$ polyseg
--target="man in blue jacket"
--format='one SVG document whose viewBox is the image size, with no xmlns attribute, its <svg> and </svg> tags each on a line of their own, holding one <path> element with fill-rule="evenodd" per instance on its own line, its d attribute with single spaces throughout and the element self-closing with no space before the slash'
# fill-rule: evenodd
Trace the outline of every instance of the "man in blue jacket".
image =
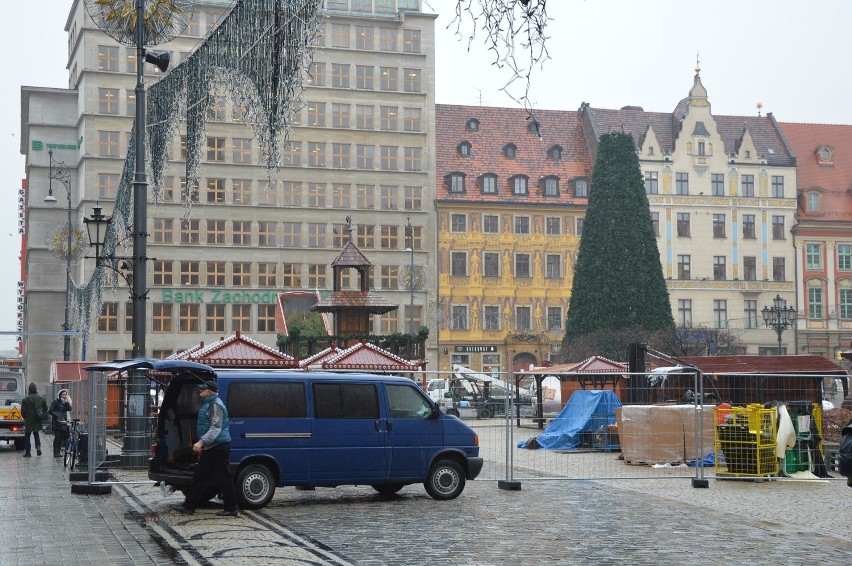
<svg viewBox="0 0 852 566">
<path fill-rule="evenodd" d="M 199 410 L 197 425 L 198 440 L 193 446 L 193 450 L 198 456 L 198 462 L 193 474 L 193 484 L 187 491 L 184 503 L 175 507 L 182 513 L 193 514 L 203 495 L 210 493 L 214 488 L 223 495 L 224 510 L 218 513 L 219 516 L 238 516 L 235 490 L 229 467 L 230 441 L 228 411 L 218 395 L 218 384 L 213 381 L 207 381 L 201 386 L 199 395 L 204 400 Z"/>
</svg>

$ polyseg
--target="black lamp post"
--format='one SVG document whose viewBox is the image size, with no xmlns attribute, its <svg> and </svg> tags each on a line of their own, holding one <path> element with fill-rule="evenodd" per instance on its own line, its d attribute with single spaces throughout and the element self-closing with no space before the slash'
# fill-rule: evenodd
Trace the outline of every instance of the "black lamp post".
<svg viewBox="0 0 852 566">
<path fill-rule="evenodd" d="M 405 231 L 408 247 L 406 251 L 410 251 L 410 262 L 408 278 L 408 284 L 410 292 L 410 302 L 408 315 L 409 323 L 409 334 L 414 335 L 414 296 L 415 284 L 414 261 L 414 247 L 413 228 L 411 224 L 410 216 L 409 215 Z"/>
<path fill-rule="evenodd" d="M 52 181 L 56 180 L 62 183 L 66 189 L 67 201 L 67 216 L 65 256 L 66 262 L 65 303 L 63 329 L 65 331 L 63 347 L 63 361 L 70 361 L 70 335 L 66 332 L 70 331 L 70 301 L 72 246 L 72 230 L 73 232 L 71 197 L 71 186 L 70 171 L 64 162 L 55 162 L 53 155 L 53 150 L 49 148 L 49 190 L 44 202 L 50 205 L 57 204 L 57 199 L 53 194 Z"/>
<path fill-rule="evenodd" d="M 785 300 L 779 295 L 774 298 L 772 307 L 765 306 L 762 310 L 763 319 L 766 327 L 776 331 L 778 338 L 778 355 L 781 355 L 781 341 L 782 335 L 785 330 L 794 326 L 796 321 L 797 315 L 796 309 L 791 306 L 788 307 Z"/>
<path fill-rule="evenodd" d="M 102 266 L 113 271 L 124 279 L 130 291 L 131 301 L 133 297 L 133 273 L 132 264 L 133 258 L 122 256 L 101 256 L 100 250 L 104 246 L 107 230 L 113 218 L 103 215 L 101 206 L 94 206 L 92 215 L 83 219 L 87 232 L 90 246 L 95 248 L 95 256 L 86 256 L 87 259 L 96 259 L 96 266 Z"/>
</svg>

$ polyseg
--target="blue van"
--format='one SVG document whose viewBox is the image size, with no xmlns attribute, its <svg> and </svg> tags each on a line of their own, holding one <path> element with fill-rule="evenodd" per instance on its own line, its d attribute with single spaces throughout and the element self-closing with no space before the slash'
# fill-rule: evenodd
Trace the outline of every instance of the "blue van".
<svg viewBox="0 0 852 566">
<path fill-rule="evenodd" d="M 437 500 L 451 500 L 462 493 L 466 480 L 476 478 L 484 463 L 479 456 L 478 435 L 458 418 L 447 415 L 411 380 L 403 377 L 285 370 L 216 370 L 199 364 L 183 367 L 184 362 L 163 360 L 151 366 L 151 375 L 169 375 L 157 421 L 148 478 L 182 490 L 190 485 L 194 458 L 191 448 L 196 439 L 196 421 L 200 405 L 199 386 L 205 379 L 215 379 L 219 386 L 219 395 L 228 408 L 231 439 L 231 462 L 239 505 L 245 509 L 258 509 L 270 502 L 277 486 L 332 487 L 343 485 L 368 485 L 381 494 L 394 494 L 408 484 L 423 483 L 428 494 Z"/>
</svg>

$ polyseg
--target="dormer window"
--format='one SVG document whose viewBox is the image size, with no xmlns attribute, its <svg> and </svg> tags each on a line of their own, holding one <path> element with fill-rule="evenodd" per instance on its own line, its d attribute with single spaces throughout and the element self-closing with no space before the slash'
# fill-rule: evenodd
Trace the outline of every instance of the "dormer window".
<svg viewBox="0 0 852 566">
<path fill-rule="evenodd" d="M 546 197 L 559 197 L 559 183 L 558 185 L 559 178 L 556 176 L 546 176 L 541 178 L 541 182 L 542 194 Z"/>
<path fill-rule="evenodd" d="M 510 143 L 504 146 L 503 149 L 504 156 L 509 159 L 515 159 L 517 151 L 517 145 Z"/>
<path fill-rule="evenodd" d="M 574 182 L 574 193 L 575 197 L 588 198 L 588 183 L 586 179 L 575 179 Z"/>
<path fill-rule="evenodd" d="M 820 193 L 814 191 L 807 194 L 807 204 L 808 212 L 819 212 L 821 205 L 821 197 Z"/>
<path fill-rule="evenodd" d="M 751 158 L 751 154 L 750 150 L 745 150 L 745 155 L 743 156 L 747 159 Z"/>
<path fill-rule="evenodd" d="M 706 154 L 705 146 L 705 142 L 699 140 L 698 145 L 698 155 L 701 156 L 705 156 Z"/>
<path fill-rule="evenodd" d="M 446 179 L 448 191 L 452 194 L 460 194 L 465 193 L 465 174 L 459 172 L 455 172 L 447 175 Z"/>
<path fill-rule="evenodd" d="M 647 155 L 651 156 L 654 155 L 654 146 L 648 146 L 647 151 Z"/>
<path fill-rule="evenodd" d="M 480 176 L 480 186 L 482 194 L 497 194 L 497 176 L 491 173 L 487 173 Z"/>
<path fill-rule="evenodd" d="M 834 148 L 831 146 L 818 146 L 814 152 L 817 157 L 818 164 L 823 166 L 828 165 L 833 165 L 833 152 Z"/>
<path fill-rule="evenodd" d="M 458 152 L 461 156 L 466 157 L 471 157 L 471 151 L 472 147 L 470 143 L 466 141 L 462 141 L 464 142 L 459 143 L 457 147 Z"/>
<path fill-rule="evenodd" d="M 528 177 L 521 175 L 518 175 L 510 177 L 510 182 L 512 189 L 512 194 L 515 196 L 524 196 L 528 195 Z"/>
<path fill-rule="evenodd" d="M 541 138 L 541 126 L 539 122 L 535 119 L 531 119 L 528 123 L 528 129 L 530 133 L 540 138 Z"/>
<path fill-rule="evenodd" d="M 466 121 L 466 129 L 469 131 L 478 131 L 480 126 L 480 121 L 474 118 L 472 118 Z"/>
<path fill-rule="evenodd" d="M 548 155 L 551 160 L 556 161 L 560 161 L 562 158 L 562 154 L 563 150 L 561 146 L 557 145 L 553 145 L 548 151 Z"/>
</svg>

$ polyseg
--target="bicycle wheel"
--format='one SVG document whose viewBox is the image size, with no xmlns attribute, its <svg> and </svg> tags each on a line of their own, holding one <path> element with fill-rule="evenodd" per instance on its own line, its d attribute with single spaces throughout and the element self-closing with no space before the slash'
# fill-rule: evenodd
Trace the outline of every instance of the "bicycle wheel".
<svg viewBox="0 0 852 566">
<path fill-rule="evenodd" d="M 74 443 L 73 438 L 70 438 L 66 446 L 64 451 L 63 462 L 64 467 L 68 468 L 70 464 L 70 467 L 73 471 L 76 452 L 76 447 Z"/>
<path fill-rule="evenodd" d="M 74 470 L 77 459 L 78 451 L 77 447 L 77 443 L 78 442 L 74 441 L 70 448 L 69 463 L 69 470 L 72 471 Z"/>
</svg>

